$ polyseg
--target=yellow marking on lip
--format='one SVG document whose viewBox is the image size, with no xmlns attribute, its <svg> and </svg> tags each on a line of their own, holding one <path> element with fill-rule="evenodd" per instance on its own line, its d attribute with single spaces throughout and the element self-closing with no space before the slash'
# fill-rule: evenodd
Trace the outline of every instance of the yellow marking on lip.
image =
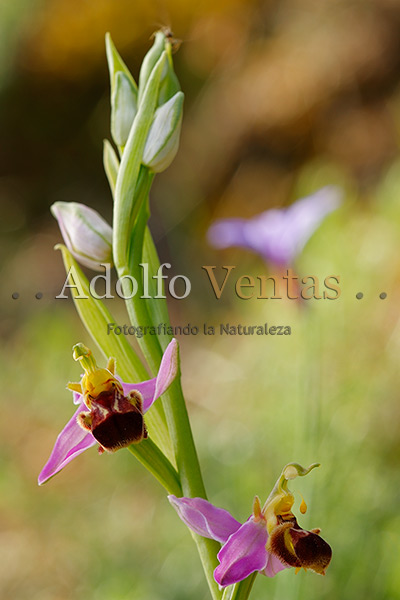
<svg viewBox="0 0 400 600">
<path fill-rule="evenodd" d="M 300 505 L 299 509 L 302 514 L 305 514 L 307 510 L 307 505 L 302 495 L 300 494 L 302 501 Z"/>
</svg>

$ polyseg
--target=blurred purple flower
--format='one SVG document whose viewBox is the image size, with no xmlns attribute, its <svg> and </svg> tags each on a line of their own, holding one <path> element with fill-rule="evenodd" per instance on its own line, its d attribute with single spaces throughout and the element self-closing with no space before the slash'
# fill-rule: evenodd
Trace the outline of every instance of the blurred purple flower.
<svg viewBox="0 0 400 600">
<path fill-rule="evenodd" d="M 73 403 L 79 405 L 77 410 L 58 436 L 49 459 L 37 479 L 40 486 L 57 473 L 82 452 L 100 442 L 88 428 L 83 428 L 82 421 L 95 414 L 96 406 L 99 402 L 99 397 L 114 393 L 114 401 L 119 401 L 123 409 L 121 414 L 126 414 L 125 407 L 137 414 L 142 415 L 148 411 L 152 405 L 168 388 L 177 374 L 178 362 L 178 344 L 174 338 L 164 352 L 157 377 L 140 383 L 126 383 L 115 377 L 112 370 L 95 368 L 90 370 L 83 376 L 81 384 L 70 384 L 70 388 L 75 389 L 76 386 L 82 385 L 83 394 L 73 390 Z M 115 411 L 105 409 L 102 403 L 99 410 L 100 414 L 106 413 L 109 418 L 115 416 Z M 129 405 L 130 396 L 137 403 L 139 398 L 139 410 Z M 87 401 L 87 393 L 84 389 L 87 383 L 91 391 L 91 401 Z M 95 388 L 102 391 L 97 394 L 93 392 Z M 89 407 L 90 413 L 85 412 Z"/>
<path fill-rule="evenodd" d="M 339 206 L 341 202 L 341 193 L 339 189 L 333 186 L 327 186 L 311 195 L 297 201 L 292 205 L 286 208 L 268 210 L 248 220 L 239 218 L 222 219 L 214 222 L 210 227 L 207 234 L 209 242 L 216 248 L 222 249 L 232 246 L 242 247 L 253 251 L 261 255 L 266 262 L 270 262 L 280 267 L 285 267 L 292 264 L 295 259 L 324 218 Z"/>
</svg>

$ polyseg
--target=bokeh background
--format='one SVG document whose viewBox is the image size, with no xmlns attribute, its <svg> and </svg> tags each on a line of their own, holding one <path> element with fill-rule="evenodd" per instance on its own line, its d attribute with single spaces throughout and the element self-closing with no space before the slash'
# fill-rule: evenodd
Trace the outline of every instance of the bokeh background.
<svg viewBox="0 0 400 600">
<path fill-rule="evenodd" d="M 335 554 L 326 577 L 288 570 L 271 580 L 258 576 L 252 597 L 256 600 L 399 599 L 400 595 L 400 476 L 399 360 L 400 356 L 400 3 L 395 0 L 212 0 L 200 2 L 136 0 L 4 0 L 1 5 L 0 66 L 1 330 L 2 413 L 0 427 L 0 596 L 9 600 L 205 600 L 208 596 L 196 551 L 186 530 L 168 504 L 163 491 L 126 450 L 99 458 L 94 449 L 81 456 L 42 489 L 35 482 L 58 433 L 73 411 L 65 383 L 80 376 L 70 352 L 77 340 L 91 344 L 70 301 L 55 301 L 65 278 L 60 255 L 51 248 L 61 238 L 48 207 L 57 200 L 84 202 L 111 219 L 112 200 L 102 168 L 102 139 L 109 136 L 109 95 L 103 36 L 108 30 L 135 76 L 154 30 L 168 24 L 183 43 L 174 61 L 186 98 L 181 148 L 173 165 L 157 179 L 152 191 L 152 227 L 162 260 L 172 262 L 174 274 L 183 273 L 191 278 L 194 290 L 185 301 L 170 303 L 174 324 L 262 323 L 291 325 L 291 337 L 189 337 L 181 339 L 184 386 L 210 500 L 246 520 L 255 494 L 265 498 L 284 464 L 322 462 L 322 467 L 291 487 L 302 492 L 310 510 L 300 521 L 303 527 L 321 527 Z M 231 284 L 219 302 L 214 298 L 200 265 L 237 264 L 237 274 L 268 272 L 260 258 L 242 250 L 213 251 L 205 242 L 206 229 L 216 217 L 251 216 L 269 207 L 283 206 L 329 182 L 343 187 L 345 205 L 327 219 L 307 245 L 295 267 L 300 275 L 340 275 L 342 295 L 337 301 L 311 301 L 302 305 L 294 301 L 238 300 Z M 118 301 L 112 307 L 121 324 L 128 321 Z"/>
</svg>

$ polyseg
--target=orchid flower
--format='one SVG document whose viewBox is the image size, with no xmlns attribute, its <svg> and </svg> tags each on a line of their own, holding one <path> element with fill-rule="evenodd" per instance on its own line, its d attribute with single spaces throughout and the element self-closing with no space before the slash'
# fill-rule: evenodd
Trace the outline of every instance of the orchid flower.
<svg viewBox="0 0 400 600">
<path fill-rule="evenodd" d="M 223 219 L 215 221 L 208 230 L 208 241 L 215 247 L 221 249 L 233 246 L 242 247 L 253 251 L 261 255 L 266 262 L 274 264 L 281 268 L 292 264 L 295 259 L 324 218 L 339 206 L 341 201 L 341 194 L 338 188 L 331 186 L 327 186 L 309 196 L 299 200 L 287 208 L 279 209 L 270 209 L 248 220 L 239 218 Z"/>
<path fill-rule="evenodd" d="M 258 496 L 254 500 L 252 516 L 243 524 L 235 520 L 228 511 L 214 506 L 203 498 L 179 498 L 169 495 L 169 500 L 184 523 L 193 531 L 199 535 L 219 541 L 223 545 L 218 555 L 219 564 L 214 573 L 215 580 L 222 587 L 237 583 L 257 570 L 266 576 L 272 577 L 282 570 L 291 567 L 309 569 L 324 575 L 330 562 L 332 553 L 330 546 L 319 536 L 319 528 L 308 531 L 301 528 L 291 510 L 294 503 L 294 497 L 287 487 L 288 480 L 307 474 L 319 464 L 313 464 L 307 470 L 295 463 L 290 463 L 284 469 L 262 509 Z M 303 499 L 299 512 L 305 513 L 307 508 Z"/>
<path fill-rule="evenodd" d="M 178 343 L 174 338 L 166 349 L 162 359 L 157 377 L 140 383 L 124 383 L 115 374 L 115 360 L 111 358 L 108 362 L 106 369 L 98 368 L 90 350 L 82 344 L 75 345 L 73 351 L 75 360 L 79 361 L 85 372 L 80 383 L 72 383 L 67 386 L 73 393 L 74 404 L 78 404 L 78 408 L 70 420 L 58 436 L 50 457 L 37 479 L 40 486 L 57 473 L 82 452 L 98 443 L 100 453 L 106 450 L 111 452 L 142 440 L 147 437 L 143 416 L 157 399 L 166 391 L 176 376 L 178 368 Z"/>
</svg>

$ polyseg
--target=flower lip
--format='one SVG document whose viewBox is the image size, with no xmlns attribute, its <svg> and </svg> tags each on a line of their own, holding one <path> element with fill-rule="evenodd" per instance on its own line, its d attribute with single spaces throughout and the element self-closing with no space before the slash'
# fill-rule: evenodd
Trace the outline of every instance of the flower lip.
<svg viewBox="0 0 400 600">
<path fill-rule="evenodd" d="M 88 429 L 102 448 L 108 451 L 113 452 L 134 443 L 138 443 L 143 439 L 147 437 L 147 431 L 144 423 L 143 414 L 143 401 L 141 395 L 136 392 L 132 392 L 126 397 L 120 393 L 118 389 L 114 388 L 112 390 L 103 392 L 95 399 L 92 400 L 90 413 L 82 413 L 78 418 L 78 422 L 84 429 Z"/>
<path fill-rule="evenodd" d="M 278 516 L 278 525 L 270 532 L 270 536 L 267 544 L 267 549 L 285 563 L 292 567 L 310 569 L 320 574 L 324 575 L 332 557 L 332 551 L 330 546 L 315 532 L 320 530 L 309 531 L 302 529 L 298 524 L 296 519 L 292 514 L 292 518 L 284 519 L 282 516 Z"/>
</svg>

